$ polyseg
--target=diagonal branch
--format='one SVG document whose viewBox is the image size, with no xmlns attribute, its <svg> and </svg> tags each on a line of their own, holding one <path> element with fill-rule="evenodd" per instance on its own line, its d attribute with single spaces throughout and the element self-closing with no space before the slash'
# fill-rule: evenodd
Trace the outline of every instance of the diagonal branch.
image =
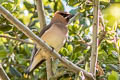
<svg viewBox="0 0 120 80">
<path fill-rule="evenodd" d="M 0 80 L 10 80 L 3 68 L 1 64 L 0 65 Z"/>
<path fill-rule="evenodd" d="M 80 14 L 80 12 L 78 12 L 73 16 L 75 17 L 72 17 L 68 23 L 69 24 L 76 19 L 76 16 L 77 18 Z"/>
<path fill-rule="evenodd" d="M 80 68 L 74 64 L 70 61 L 65 58 L 66 57 L 61 57 L 58 53 L 49 46 L 47 45 L 49 44 L 47 44 L 41 39 L 37 36 L 27 27 L 16 18 L 7 10 L 3 7 L 0 5 L 0 13 L 8 20 L 13 24 L 17 27 L 15 28 L 17 28 L 21 31 L 28 37 L 33 40 L 36 44 L 39 44 L 37 45 L 43 48 L 41 49 L 45 49 L 44 50 L 49 52 L 49 54 L 46 54 L 51 56 L 57 58 L 68 68 L 72 71 L 76 73 L 79 73 L 81 70 L 88 79 L 89 77 L 89 80 L 95 80 L 95 79 L 92 74 L 88 72 L 83 69 Z"/>
</svg>

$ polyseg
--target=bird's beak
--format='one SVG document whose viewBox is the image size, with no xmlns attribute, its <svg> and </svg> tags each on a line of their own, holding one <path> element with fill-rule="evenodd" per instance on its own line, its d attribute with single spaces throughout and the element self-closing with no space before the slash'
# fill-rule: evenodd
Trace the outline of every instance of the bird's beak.
<svg viewBox="0 0 120 80">
<path fill-rule="evenodd" d="M 75 15 L 71 14 L 68 16 L 67 15 L 67 19 L 70 19 Z"/>
<path fill-rule="evenodd" d="M 66 17 L 65 17 L 67 21 L 68 23 L 69 21 L 74 15 L 70 14 Z"/>
</svg>

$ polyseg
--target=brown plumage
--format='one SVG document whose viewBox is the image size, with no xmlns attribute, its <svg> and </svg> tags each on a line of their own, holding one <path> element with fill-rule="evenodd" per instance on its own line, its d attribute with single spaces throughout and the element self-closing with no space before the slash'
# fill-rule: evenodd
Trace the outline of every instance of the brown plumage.
<svg viewBox="0 0 120 80">
<path fill-rule="evenodd" d="M 74 16 L 69 13 L 65 12 L 57 11 L 51 21 L 49 25 L 43 28 L 44 29 L 40 32 L 39 37 L 41 37 L 41 39 L 45 41 L 48 45 L 52 46 L 57 52 L 62 48 L 66 40 L 68 32 L 68 30 L 66 26 L 68 22 L 70 19 L 71 18 Z M 45 54 L 47 54 L 48 53 L 43 50 L 44 49 L 37 48 L 39 49 L 36 49 L 32 57 L 30 66 L 28 68 L 26 72 L 28 73 L 34 70 L 35 68 L 49 57 L 51 56 Z"/>
</svg>

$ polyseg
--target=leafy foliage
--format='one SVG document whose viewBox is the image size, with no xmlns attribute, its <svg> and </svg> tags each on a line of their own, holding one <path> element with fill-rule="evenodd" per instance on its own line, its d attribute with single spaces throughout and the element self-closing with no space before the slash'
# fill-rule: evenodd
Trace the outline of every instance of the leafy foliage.
<svg viewBox="0 0 120 80">
<path fill-rule="evenodd" d="M 80 16 L 77 16 L 76 20 L 71 23 L 68 27 L 69 31 L 69 35 L 65 45 L 64 46 L 60 51 L 59 53 L 63 56 L 64 56 L 75 64 L 84 69 L 88 71 L 89 71 L 89 67 L 91 50 L 92 33 L 93 13 L 93 2 L 90 0 L 43 0 L 45 10 L 46 18 L 46 22 L 49 23 L 55 11 L 60 10 L 67 11 L 73 14 L 77 14 L 75 13 L 80 12 Z M 115 4 L 116 3 L 110 3 L 110 1 L 108 0 L 101 0 L 100 4 L 101 2 L 100 8 L 102 12 L 104 19 L 105 26 L 103 26 L 100 20 L 99 29 L 99 34 L 98 36 L 100 41 L 98 49 L 99 49 L 98 53 L 97 76 L 97 80 L 104 80 L 102 79 L 108 80 L 119 80 L 120 72 L 120 42 L 120 38 L 119 40 L 120 34 L 120 21 L 119 17 L 120 17 L 119 11 L 120 13 L 120 8 L 119 3 Z M 1 37 L 0 38 L 0 61 L 2 64 L 11 80 L 29 80 L 24 77 L 24 72 L 27 68 L 29 64 L 29 61 L 30 57 L 33 47 L 33 45 L 24 43 L 14 40 Z M 38 18 L 34 0 L 0 0 L 0 4 L 10 11 L 12 14 L 27 26 L 37 35 L 38 35 L 39 31 L 40 31 Z M 0 35 L 5 35 L 30 41 L 25 35 L 14 27 L 14 25 L 9 22 L 1 15 L 0 16 Z M 67 69 L 58 61 L 57 60 L 58 65 L 57 67 L 57 71 L 55 71 L 55 75 L 56 74 L 61 72 L 62 74 L 57 78 L 60 80 L 75 80 L 80 79 L 80 75 L 75 74 L 71 72 Z M 29 79 L 32 80 L 46 79 L 46 71 L 45 64 L 42 64 L 42 66 L 38 68 L 32 73 L 30 74 Z M 112 0 L 115 2 L 119 2 L 119 0 Z M 116 11 L 115 13 L 115 9 L 117 9 Z"/>
</svg>

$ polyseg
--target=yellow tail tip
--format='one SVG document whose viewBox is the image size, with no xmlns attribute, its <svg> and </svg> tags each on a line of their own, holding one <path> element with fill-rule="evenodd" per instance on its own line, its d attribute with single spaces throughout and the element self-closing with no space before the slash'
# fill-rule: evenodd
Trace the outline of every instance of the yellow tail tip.
<svg viewBox="0 0 120 80">
<path fill-rule="evenodd" d="M 24 75 L 23 73 L 24 78 L 29 78 L 29 75 L 24 73 Z"/>
</svg>

